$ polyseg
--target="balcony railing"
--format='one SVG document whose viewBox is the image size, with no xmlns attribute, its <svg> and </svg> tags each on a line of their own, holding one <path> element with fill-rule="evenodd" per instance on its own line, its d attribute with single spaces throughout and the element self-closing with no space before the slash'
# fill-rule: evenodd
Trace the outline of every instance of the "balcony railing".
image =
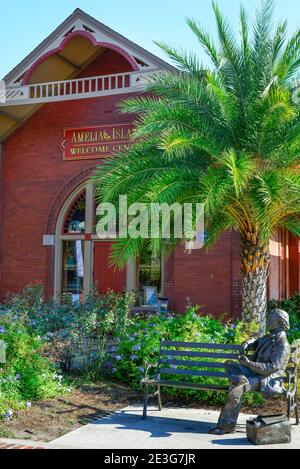
<svg viewBox="0 0 300 469">
<path fill-rule="evenodd" d="M 117 74 L 105 75 L 68 80 L 35 84 L 22 86 L 8 86 L 6 89 L 6 99 L 1 102 L 0 106 L 7 106 L 26 105 L 44 103 L 54 101 L 75 100 L 110 95 L 134 92 L 140 91 L 147 78 L 151 76 L 155 72 L 130 72 Z"/>
</svg>

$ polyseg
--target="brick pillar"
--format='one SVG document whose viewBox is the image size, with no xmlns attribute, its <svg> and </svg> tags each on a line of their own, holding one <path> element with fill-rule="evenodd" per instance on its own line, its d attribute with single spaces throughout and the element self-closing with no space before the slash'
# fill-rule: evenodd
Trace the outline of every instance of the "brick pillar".
<svg viewBox="0 0 300 469">
<path fill-rule="evenodd" d="M 239 232 L 231 231 L 232 254 L 231 258 L 232 266 L 232 304 L 231 313 L 233 318 L 242 318 L 242 288 L 241 263 L 240 259 L 241 253 L 241 244 Z"/>
<path fill-rule="evenodd" d="M 291 296 L 295 294 L 300 292 L 300 274 L 299 276 L 300 270 L 300 241 L 298 237 L 289 234 L 289 256 L 288 260 L 289 282 L 289 288 L 288 295 Z"/>
<path fill-rule="evenodd" d="M 172 309 L 174 304 L 174 293 L 173 289 L 174 283 L 174 252 L 167 257 L 165 258 L 164 269 L 164 297 L 169 299 L 169 308 Z"/>
</svg>

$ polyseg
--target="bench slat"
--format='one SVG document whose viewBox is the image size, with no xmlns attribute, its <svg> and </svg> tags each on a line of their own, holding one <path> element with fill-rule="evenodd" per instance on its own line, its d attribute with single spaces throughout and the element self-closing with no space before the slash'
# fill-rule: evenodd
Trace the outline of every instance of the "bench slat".
<svg viewBox="0 0 300 469">
<path fill-rule="evenodd" d="M 142 384 L 158 385 L 182 388 L 196 389 L 203 390 L 207 390 L 223 392 L 228 392 L 229 388 L 228 386 L 219 386 L 211 384 L 194 383 L 188 382 L 183 382 L 172 380 L 157 380 L 143 379 Z"/>
<path fill-rule="evenodd" d="M 163 359 L 160 363 L 171 365 L 184 366 L 189 367 L 210 368 L 217 368 L 224 369 L 225 367 L 224 362 L 210 362 L 186 360 L 167 359 Z"/>
<path fill-rule="evenodd" d="M 226 353 L 208 352 L 195 352 L 191 351 L 173 350 L 164 350 L 164 349 L 160 351 L 161 355 L 172 356 L 178 356 L 199 357 L 206 358 L 237 359 L 239 356 L 239 354 Z"/>
<path fill-rule="evenodd" d="M 171 368 L 160 368 L 158 373 L 164 374 L 181 375 L 190 376 L 211 377 L 218 377 L 227 378 L 228 374 L 225 372 L 206 371 L 198 370 L 177 369 Z"/>
<path fill-rule="evenodd" d="M 174 347 L 195 348 L 199 348 L 210 349 L 219 350 L 217 349 L 224 350 L 234 350 L 239 351 L 241 347 L 240 345 L 232 344 L 223 344 L 207 343 L 183 342 L 167 341 L 163 341 L 162 340 L 161 345 L 162 348 L 167 347 Z"/>
</svg>

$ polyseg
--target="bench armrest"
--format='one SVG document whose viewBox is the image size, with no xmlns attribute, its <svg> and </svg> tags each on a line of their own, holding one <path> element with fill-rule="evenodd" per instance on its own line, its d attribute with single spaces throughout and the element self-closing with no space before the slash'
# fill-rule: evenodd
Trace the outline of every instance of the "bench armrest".
<svg viewBox="0 0 300 469">
<path fill-rule="evenodd" d="M 158 366 L 158 364 L 154 364 L 147 362 L 145 362 L 144 366 L 145 372 L 144 379 L 148 379 L 149 378 L 148 373 L 149 375 L 149 370 L 152 368 L 157 368 Z"/>
</svg>

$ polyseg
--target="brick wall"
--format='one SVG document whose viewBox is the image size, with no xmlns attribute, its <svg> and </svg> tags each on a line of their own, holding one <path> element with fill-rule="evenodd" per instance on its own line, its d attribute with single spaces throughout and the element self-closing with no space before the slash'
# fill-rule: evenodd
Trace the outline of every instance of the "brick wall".
<svg viewBox="0 0 300 469">
<path fill-rule="evenodd" d="M 118 103 L 129 95 L 123 94 L 92 99 L 51 103 L 45 105 L 29 119 L 26 123 L 4 142 L 2 153 L 2 168 L 1 201 L 3 205 L 2 232 L 0 248 L 0 294 L 2 298 L 8 292 L 15 292 L 37 280 L 44 282 L 47 286 L 47 294 L 53 294 L 53 278 L 54 248 L 42 246 L 42 234 L 49 234 L 49 224 L 49 218 L 53 217 L 53 207 L 58 211 L 69 194 L 82 179 L 83 175 L 87 176 L 102 160 L 63 161 L 60 147 L 64 128 L 126 122 L 130 121 L 132 117 L 121 115 L 117 109 Z M 86 76 L 114 73 L 119 73 L 132 70 L 125 59 L 114 51 L 107 50 L 81 75 Z"/>
<path fill-rule="evenodd" d="M 214 247 L 207 251 L 205 249 L 195 250 L 189 254 L 185 252 L 183 248 L 177 248 L 174 253 L 167 260 L 167 266 L 165 270 L 165 288 L 164 295 L 171 298 L 171 306 L 178 311 L 184 311 L 188 300 L 193 304 L 198 304 L 205 313 L 219 316 L 225 314 L 235 317 L 239 317 L 241 313 L 241 284 L 239 260 L 240 251 L 239 246 L 239 236 L 235 233 L 225 232 Z"/>
</svg>

